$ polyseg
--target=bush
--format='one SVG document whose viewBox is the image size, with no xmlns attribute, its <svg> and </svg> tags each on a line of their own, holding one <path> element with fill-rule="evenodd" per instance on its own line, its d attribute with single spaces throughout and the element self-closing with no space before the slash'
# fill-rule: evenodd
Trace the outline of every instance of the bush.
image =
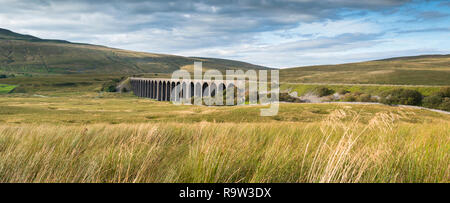
<svg viewBox="0 0 450 203">
<path fill-rule="evenodd" d="M 342 89 L 338 91 L 339 94 L 344 95 L 348 93 L 350 93 L 350 91 L 343 89 Z"/>
<path fill-rule="evenodd" d="M 117 81 L 116 83 L 113 79 L 112 81 L 107 82 L 102 85 L 101 91 L 108 92 L 116 92 Z"/>
<path fill-rule="evenodd" d="M 355 102 L 356 100 L 356 99 L 355 95 L 350 93 L 346 93 L 343 98 L 343 101 L 348 102 Z"/>
<path fill-rule="evenodd" d="M 374 102 L 374 100 L 370 94 L 360 93 L 361 92 L 357 92 L 353 93 L 346 93 L 342 99 L 343 101 L 350 102 Z"/>
<path fill-rule="evenodd" d="M 442 97 L 444 98 L 445 97 L 450 97 L 450 87 L 444 87 L 442 88 L 441 88 L 439 92 L 437 94 Z"/>
<path fill-rule="evenodd" d="M 123 76 L 120 78 L 114 78 L 110 80 L 112 81 L 105 82 L 102 86 L 101 91 L 110 92 L 116 92 L 117 90 L 116 88 L 121 81 L 125 79 L 125 77 Z M 122 88 L 123 89 L 119 91 L 126 92 L 129 90 Z"/>
<path fill-rule="evenodd" d="M 7 78 L 7 75 L 1 74 L 0 77 L 0 79 L 5 78 Z"/>
<path fill-rule="evenodd" d="M 442 102 L 438 108 L 442 110 L 449 111 L 450 111 L 450 97 L 445 97 L 447 98 L 444 98 Z"/>
<path fill-rule="evenodd" d="M 104 84 L 103 88 L 102 86 L 102 91 L 109 92 L 116 92 L 116 88 L 114 84 Z"/>
<path fill-rule="evenodd" d="M 362 102 L 372 102 L 372 98 L 370 94 L 362 94 L 358 97 L 357 101 Z"/>
<path fill-rule="evenodd" d="M 392 105 L 392 104 L 411 105 L 420 105 L 422 101 L 423 97 L 421 93 L 415 90 L 405 89 L 395 89 L 383 93 L 383 97 L 381 100 L 382 103 Z"/>
<path fill-rule="evenodd" d="M 280 93 L 279 96 L 279 101 L 292 102 L 297 103 L 301 103 L 302 101 L 301 99 L 294 97 L 291 96 L 287 93 Z M 270 95 L 267 96 L 270 97 Z"/>
<path fill-rule="evenodd" d="M 334 93 L 334 90 L 324 87 L 320 87 L 315 89 L 315 93 L 320 97 L 326 96 L 330 95 Z"/>
<path fill-rule="evenodd" d="M 438 92 L 423 99 L 423 106 L 430 108 L 441 109 L 441 110 L 450 111 L 450 87 L 444 87 Z"/>
<path fill-rule="evenodd" d="M 441 96 L 437 95 L 430 95 L 432 96 L 425 97 L 423 100 L 423 106 L 429 108 L 437 108 L 441 105 L 443 98 Z"/>
</svg>

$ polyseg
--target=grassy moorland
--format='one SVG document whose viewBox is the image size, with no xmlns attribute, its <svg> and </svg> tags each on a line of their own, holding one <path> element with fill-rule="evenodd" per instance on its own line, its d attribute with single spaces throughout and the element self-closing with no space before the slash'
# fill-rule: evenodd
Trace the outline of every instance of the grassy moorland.
<svg viewBox="0 0 450 203">
<path fill-rule="evenodd" d="M 0 182 L 449 182 L 450 115 L 417 109 L 393 107 L 381 105 L 317 104 L 281 104 L 279 115 L 272 117 L 259 117 L 259 110 L 262 106 L 220 107 L 193 106 L 187 105 L 177 106 L 169 103 L 136 98 L 130 94 L 122 95 L 108 93 L 96 94 L 73 97 L 60 96 L 40 97 L 23 94 L 16 94 L 0 97 Z"/>
<path fill-rule="evenodd" d="M 313 66 L 282 69 L 280 72 L 280 78 L 285 82 L 308 83 L 336 83 L 359 84 L 384 84 L 407 85 L 450 85 L 450 55 L 432 55 L 428 56 L 419 56 L 395 58 L 382 60 L 346 64 L 332 65 Z"/>
<path fill-rule="evenodd" d="M 13 73 L 56 74 L 78 74 L 82 73 L 97 74 L 111 73 L 120 74 L 132 74 L 153 72 L 154 73 L 170 73 L 184 66 L 191 65 L 196 61 L 202 61 L 205 69 L 215 69 L 222 70 L 235 68 L 246 69 L 267 69 L 264 67 L 239 61 L 210 58 L 188 57 L 162 54 L 138 52 L 118 49 L 95 45 L 75 43 L 61 40 L 50 40 L 42 39 L 32 36 L 24 35 L 0 28 L 0 72 Z"/>
</svg>

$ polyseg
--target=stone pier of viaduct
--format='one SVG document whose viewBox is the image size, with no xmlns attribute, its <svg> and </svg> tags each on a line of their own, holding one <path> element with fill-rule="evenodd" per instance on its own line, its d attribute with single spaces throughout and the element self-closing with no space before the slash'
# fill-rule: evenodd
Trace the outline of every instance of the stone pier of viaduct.
<svg viewBox="0 0 450 203">
<path fill-rule="evenodd" d="M 159 101 L 179 101 L 180 98 L 190 98 L 195 96 L 198 97 L 213 96 L 217 93 L 223 92 L 224 90 L 237 87 L 234 81 L 229 81 L 225 80 L 221 81 L 207 80 L 188 80 L 174 79 L 152 78 L 130 78 L 130 81 L 132 90 L 136 96 L 150 98 L 155 99 Z M 177 94 L 172 94 L 172 92 L 177 90 L 176 87 L 180 88 L 177 92 L 181 93 L 175 99 L 170 97 Z"/>
</svg>

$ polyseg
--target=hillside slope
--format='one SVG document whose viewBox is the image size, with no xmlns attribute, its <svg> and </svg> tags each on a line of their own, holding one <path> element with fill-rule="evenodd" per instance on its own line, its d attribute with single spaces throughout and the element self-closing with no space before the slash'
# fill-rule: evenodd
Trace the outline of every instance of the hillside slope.
<svg viewBox="0 0 450 203">
<path fill-rule="evenodd" d="M 370 84 L 387 84 L 410 85 L 450 85 L 450 55 L 425 55 L 421 56 L 401 57 L 364 62 L 333 65 L 328 65 L 301 67 L 282 69 L 280 72 L 280 77 L 283 82 L 314 83 L 347 83 Z"/>
<path fill-rule="evenodd" d="M 171 55 L 136 52 L 94 45 L 86 44 L 73 43 L 61 40 L 47 40 L 28 35 L 24 35 L 0 28 L 0 72 L 44 73 L 117 73 L 169 73 L 181 68 L 191 66 L 194 61 L 202 61 L 205 69 L 212 68 L 220 70 L 233 69 L 266 69 L 266 67 L 251 64 L 243 62 L 223 59 L 186 57 Z"/>
</svg>

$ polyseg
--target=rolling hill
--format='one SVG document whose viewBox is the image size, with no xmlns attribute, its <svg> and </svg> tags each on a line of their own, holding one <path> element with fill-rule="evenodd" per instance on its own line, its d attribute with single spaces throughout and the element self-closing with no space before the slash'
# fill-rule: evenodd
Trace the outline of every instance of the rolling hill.
<svg viewBox="0 0 450 203">
<path fill-rule="evenodd" d="M 280 77 L 282 82 L 305 83 L 341 83 L 364 84 L 385 84 L 408 85 L 450 85 L 450 55 L 424 55 L 420 56 L 402 57 L 363 62 L 334 65 L 325 65 L 289 68 L 280 70 Z"/>
<path fill-rule="evenodd" d="M 204 69 L 212 68 L 220 70 L 231 69 L 266 69 L 266 67 L 260 66 L 238 61 L 221 59 L 208 58 L 185 57 L 172 55 L 137 52 L 118 49 L 95 45 L 76 43 L 60 40 L 53 40 L 41 39 L 33 36 L 20 34 L 4 29 L 0 29 L 0 72 L 12 73 L 16 72 L 25 73 L 59 74 L 78 73 L 94 73 L 101 74 L 106 73 L 111 74 L 118 73 L 123 74 L 146 73 L 170 73 L 177 69 L 184 68 L 189 70 L 194 61 L 202 61 Z"/>
<path fill-rule="evenodd" d="M 125 74 L 158 73 L 170 73 L 181 68 L 192 72 L 194 61 L 202 61 L 204 69 L 216 69 L 220 70 L 233 69 L 269 69 L 266 67 L 260 66 L 238 61 L 212 58 L 192 57 L 186 57 L 173 55 L 137 52 L 96 45 L 77 43 L 60 40 L 41 39 L 33 36 L 20 34 L 4 29 L 0 29 L 0 73 L 64 74 Z M 450 85 L 450 55 L 424 55 L 420 56 L 401 57 L 355 63 L 288 68 L 279 70 L 281 82 L 302 83 L 317 83 L 376 84 L 417 85 Z"/>
</svg>

